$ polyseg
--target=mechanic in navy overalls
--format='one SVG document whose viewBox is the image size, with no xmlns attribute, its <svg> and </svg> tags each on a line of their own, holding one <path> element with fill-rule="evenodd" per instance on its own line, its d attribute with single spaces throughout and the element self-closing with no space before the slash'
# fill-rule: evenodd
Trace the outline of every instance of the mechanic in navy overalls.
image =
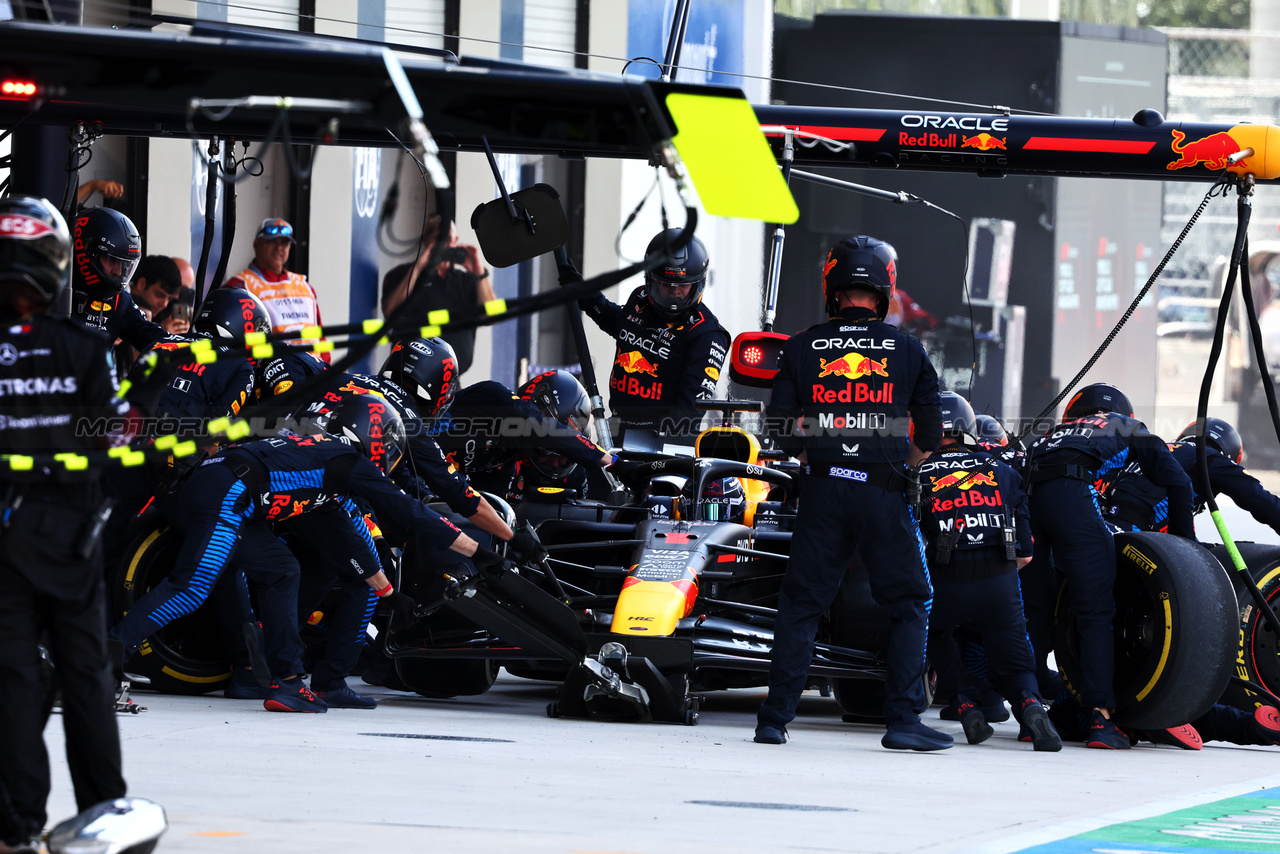
<svg viewBox="0 0 1280 854">
<path fill-rule="evenodd" d="M 783 449 L 798 455 L 810 468 L 801 496 L 775 623 L 768 698 L 759 709 L 756 742 L 783 744 L 809 673 L 818 621 L 833 603 L 855 554 L 867 569 L 873 599 L 889 612 L 884 746 L 893 749 L 936 750 L 952 746 L 952 737 L 921 724 L 919 715 L 929 703 L 924 691 L 926 635 L 932 592 L 921 537 L 906 492 L 917 476 L 905 467 L 918 465 L 936 448 L 942 436 L 937 375 L 919 341 L 882 321 L 895 286 L 897 257 L 891 245 L 868 236 L 847 237 L 828 252 L 823 269 L 824 297 L 831 319 L 794 336 L 784 344 L 767 419 L 768 429 Z"/>
<path fill-rule="evenodd" d="M 1258 521 L 1280 534 L 1280 498 L 1270 492 L 1242 466 L 1243 453 L 1242 440 L 1233 425 L 1222 419 L 1211 417 L 1207 419 L 1205 432 L 1209 480 L 1214 496 L 1224 494 Z M 1164 490 L 1144 478 L 1139 467 L 1131 464 L 1104 497 L 1103 508 L 1109 519 L 1127 530 L 1163 530 L 1167 527 L 1168 503 Z M 1173 457 L 1192 480 L 1194 491 L 1195 513 L 1201 513 L 1206 506 L 1204 481 L 1197 466 L 1195 422 L 1186 426 L 1177 441 L 1168 445 Z"/>
<path fill-rule="evenodd" d="M 1036 550 L 1033 561 L 1021 574 L 1029 633 L 1037 662 L 1037 674 L 1044 694 L 1056 697 L 1059 686 L 1047 669 L 1046 658 L 1054 643 L 1053 610 L 1057 592 L 1054 571 L 1070 586 L 1079 635 L 1081 667 L 1079 691 L 1083 705 L 1091 711 L 1089 747 L 1126 750 L 1130 740 L 1109 718 L 1115 705 L 1113 616 L 1116 563 L 1112 531 L 1102 516 L 1097 484 L 1115 478 L 1130 461 L 1137 462 L 1148 478 L 1169 493 L 1169 533 L 1194 539 L 1191 483 L 1164 443 L 1133 416 L 1129 399 L 1116 387 L 1097 382 L 1079 391 L 1067 405 L 1062 423 L 1032 445 L 1026 472 Z"/>
<path fill-rule="evenodd" d="M 584 435 L 574 419 L 564 417 L 541 400 L 535 402 L 532 380 L 519 395 L 498 382 L 486 381 L 466 387 L 459 392 L 452 408 L 436 425 L 432 433 L 451 461 L 477 488 L 500 495 L 508 495 L 515 473 L 517 460 L 557 456 L 572 464 L 601 467 L 610 465 L 615 458 Z"/>
<path fill-rule="evenodd" d="M 83 326 L 103 332 L 111 343 L 120 338 L 141 353 L 167 336 L 166 331 L 148 319 L 134 302 L 127 286 L 141 258 L 141 241 L 137 228 L 125 215 L 109 208 L 90 208 L 80 213 L 74 220 L 73 233 L 74 258 L 73 263 L 72 320 Z"/>
<path fill-rule="evenodd" d="M 501 558 L 483 549 L 441 517 L 399 490 L 385 475 L 403 456 L 404 429 L 393 409 L 383 399 L 366 394 L 351 404 L 354 414 L 336 411 L 344 438 L 325 435 L 275 437 L 231 447 L 202 462 L 180 488 L 177 517 L 185 537 L 172 573 L 138 602 L 111 634 L 129 651 L 136 648 L 147 636 L 199 607 L 226 566 L 233 561 L 257 584 L 258 600 L 274 682 L 264 705 L 272 711 L 324 712 L 324 700 L 313 695 L 301 680 L 303 645 L 298 634 L 297 607 L 299 568 L 296 560 L 269 524 L 352 498 L 364 499 L 378 515 L 406 526 L 441 547 L 447 547 L 486 565 L 501 565 Z M 385 576 L 379 571 L 367 580 L 381 598 L 395 594 Z M 360 539 L 369 537 L 362 518 L 350 520 Z"/>
<path fill-rule="evenodd" d="M 688 245 L 672 254 L 662 265 L 646 273 L 645 284 L 634 291 L 623 305 L 615 304 L 598 293 L 578 303 L 602 330 L 618 341 L 610 379 L 610 409 L 620 423 L 619 444 L 630 427 L 691 440 L 698 434 L 703 414 L 695 408 L 695 400 L 714 398 L 731 337 L 711 311 L 701 304 L 708 275 L 709 259 L 703 243 L 694 236 Z M 661 251 L 680 234 L 680 229 L 669 229 L 653 237 L 645 251 L 648 256 Z M 571 264 L 560 267 L 560 285 L 583 281 Z"/>
<path fill-rule="evenodd" d="M 929 624 L 928 658 L 942 682 L 956 686 L 948 700 L 971 745 L 983 742 L 995 732 L 974 700 L 961 692 L 961 678 L 964 667 L 954 633 L 962 624 L 975 628 L 989 660 L 988 679 L 1009 703 L 1037 751 L 1059 751 L 1062 745 L 1037 692 L 1034 660 L 1027 634 L 1017 571 L 1030 562 L 1034 550 L 1027 501 L 1019 474 L 978 446 L 978 425 L 970 403 L 953 391 L 941 394 L 943 438 L 940 448 L 919 467 L 922 487 L 921 530 L 926 540 L 934 598 Z"/>
</svg>

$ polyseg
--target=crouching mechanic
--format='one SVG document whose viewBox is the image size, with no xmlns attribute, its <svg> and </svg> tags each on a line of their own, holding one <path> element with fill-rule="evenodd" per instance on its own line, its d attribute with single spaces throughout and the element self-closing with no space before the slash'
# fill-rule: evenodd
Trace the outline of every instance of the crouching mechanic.
<svg viewBox="0 0 1280 854">
<path fill-rule="evenodd" d="M 1190 482 L 1163 442 L 1134 417 L 1129 399 L 1114 386 L 1098 383 L 1083 388 L 1067 404 L 1063 422 L 1035 443 L 1030 450 L 1026 476 L 1036 550 L 1033 560 L 1022 573 L 1028 629 L 1036 659 L 1041 690 L 1048 696 L 1058 694 L 1057 678 L 1047 671 L 1046 658 L 1054 643 L 1053 608 L 1057 590 L 1052 574 L 1055 570 L 1070 586 L 1080 639 L 1080 699 L 1091 715 L 1088 747 L 1127 750 L 1130 739 L 1109 718 L 1115 706 L 1113 617 L 1116 564 L 1112 530 L 1102 517 L 1095 482 L 1115 476 L 1131 461 L 1136 461 L 1149 479 L 1167 491 L 1169 502 L 1169 532 L 1194 539 Z"/>
<path fill-rule="evenodd" d="M 670 253 L 664 264 L 646 273 L 645 284 L 633 292 L 624 305 L 616 305 L 598 293 L 578 303 L 604 332 L 617 339 L 617 349 L 610 379 L 610 408 L 620 422 L 619 443 L 629 428 L 652 430 L 693 442 L 703 416 L 695 407 L 695 400 L 713 398 L 731 338 L 712 312 L 701 304 L 709 269 L 709 258 L 701 241 L 695 237 L 684 248 Z M 664 250 L 681 232 L 671 228 L 653 237 L 646 250 L 647 256 Z M 582 281 L 581 274 L 566 259 L 559 269 L 561 286 Z"/>
<path fill-rule="evenodd" d="M 367 408 L 366 436 L 289 435 L 235 445 L 202 462 L 181 487 L 176 517 L 185 536 L 172 573 L 138 602 L 111 634 L 130 651 L 149 635 L 200 606 L 225 567 L 233 561 L 258 585 L 258 600 L 273 681 L 264 705 L 271 711 L 323 712 L 327 706 L 301 682 L 303 645 L 296 620 L 299 568 L 296 560 L 269 525 L 350 498 L 365 500 L 378 516 L 392 520 L 483 565 L 501 565 L 501 557 L 485 550 L 437 514 L 403 493 L 386 476 L 403 456 L 404 430 L 394 410 L 382 398 L 365 394 L 350 405 Z M 395 593 L 380 571 L 367 581 L 382 598 Z M 357 518 L 350 524 L 364 526 Z"/>
<path fill-rule="evenodd" d="M 952 747 L 952 737 L 922 724 L 918 716 L 928 703 L 923 683 L 929 606 L 932 596 L 919 530 L 906 492 L 917 476 L 903 467 L 919 465 L 937 447 L 942 435 L 937 375 L 919 341 L 883 322 L 896 283 L 897 255 L 890 245 L 867 235 L 846 238 L 829 251 L 823 267 L 824 296 L 830 320 L 796 335 L 784 343 L 766 423 L 781 447 L 807 462 L 810 476 L 800 498 L 790 557 L 778 599 L 768 697 L 759 709 L 755 741 L 781 745 L 808 679 L 818 621 L 834 602 L 851 560 L 857 555 L 867 569 L 873 599 L 889 611 L 884 746 L 893 749 L 934 750 Z"/>
<path fill-rule="evenodd" d="M 1062 745 L 1037 692 L 1034 660 L 1026 631 L 1017 571 L 1030 562 L 1033 549 L 1027 500 L 1015 470 L 976 447 L 978 426 L 970 404 L 953 391 L 941 394 L 943 440 L 939 450 L 920 466 L 922 487 L 921 529 L 928 544 L 929 569 L 935 595 L 929 621 L 928 658 L 935 669 L 958 687 L 948 700 L 970 744 L 979 744 L 995 733 L 974 701 L 958 691 L 963 665 L 953 632 L 962 624 L 975 625 L 989 659 L 988 679 L 1011 704 L 1018 722 L 1029 732 L 1036 751 L 1059 751 Z"/>
</svg>

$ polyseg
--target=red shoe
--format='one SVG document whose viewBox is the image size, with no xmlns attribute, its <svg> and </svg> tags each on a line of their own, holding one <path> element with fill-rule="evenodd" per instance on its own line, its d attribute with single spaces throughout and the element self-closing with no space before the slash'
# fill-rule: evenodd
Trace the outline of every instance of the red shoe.
<svg viewBox="0 0 1280 854">
<path fill-rule="evenodd" d="M 292 682 L 274 681 L 268 691 L 268 695 L 264 702 L 264 708 L 270 711 L 279 712 L 322 713 L 327 711 L 327 704 L 312 692 L 300 678 Z"/>
<path fill-rule="evenodd" d="M 1257 708 L 1254 714 L 1254 728 L 1261 744 L 1275 745 L 1280 744 L 1280 712 L 1275 707 L 1263 705 Z"/>
<path fill-rule="evenodd" d="M 1165 744 L 1175 746 L 1185 750 L 1200 750 L 1203 745 L 1203 740 L 1193 726 L 1188 724 L 1180 726 L 1161 730 L 1143 731 L 1139 737 L 1155 744 Z"/>
</svg>

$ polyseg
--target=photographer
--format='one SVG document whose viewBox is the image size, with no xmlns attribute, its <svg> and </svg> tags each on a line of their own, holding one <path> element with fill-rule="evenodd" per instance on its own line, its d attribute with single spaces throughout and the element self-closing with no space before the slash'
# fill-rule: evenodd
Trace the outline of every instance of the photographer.
<svg viewBox="0 0 1280 854">
<path fill-rule="evenodd" d="M 489 271 L 485 266 L 478 246 L 460 243 L 454 224 L 449 221 L 447 229 L 442 228 L 442 219 L 438 214 L 428 218 L 419 255 L 415 262 L 399 265 L 388 272 L 383 281 L 381 306 L 384 316 L 389 316 L 404 303 L 429 265 L 433 265 L 426 279 L 426 285 L 431 292 L 422 307 L 423 311 L 445 309 L 451 312 L 462 312 L 473 306 L 495 299 Z M 458 359 L 459 374 L 468 370 L 473 360 L 476 333 L 474 328 L 457 330 L 446 328 L 441 336 L 453 349 Z"/>
</svg>

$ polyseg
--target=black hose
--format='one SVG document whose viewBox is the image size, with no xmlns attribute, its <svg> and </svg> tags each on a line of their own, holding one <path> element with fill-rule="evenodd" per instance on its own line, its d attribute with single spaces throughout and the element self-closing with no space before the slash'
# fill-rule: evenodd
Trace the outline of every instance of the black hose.
<svg viewBox="0 0 1280 854">
<path fill-rule="evenodd" d="M 200 305 L 208 292 L 206 285 L 206 275 L 208 268 L 208 262 L 214 234 L 214 217 L 216 205 L 219 170 L 216 153 L 217 137 L 210 142 L 213 150 L 208 158 L 201 157 L 206 163 L 208 175 L 206 187 L 204 231 L 201 254 L 197 267 L 195 305 Z"/>
<path fill-rule="evenodd" d="M 237 163 L 234 153 L 235 139 L 229 139 L 226 146 L 225 161 L 223 170 L 230 179 L 224 182 L 226 193 L 224 198 L 223 227 L 220 259 L 212 283 L 212 289 L 220 287 L 226 276 L 227 267 L 234 241 L 236 224 L 236 203 L 237 193 L 235 179 Z"/>
</svg>

